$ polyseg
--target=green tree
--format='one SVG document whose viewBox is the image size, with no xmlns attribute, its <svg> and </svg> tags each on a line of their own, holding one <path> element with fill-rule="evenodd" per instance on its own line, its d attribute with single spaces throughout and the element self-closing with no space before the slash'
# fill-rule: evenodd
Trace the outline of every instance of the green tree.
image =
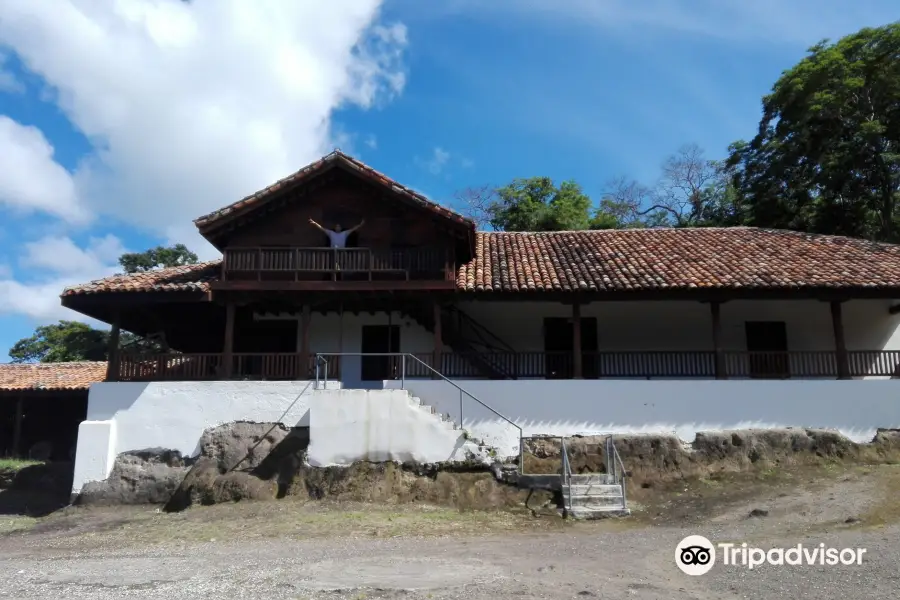
<svg viewBox="0 0 900 600">
<path fill-rule="evenodd" d="M 867 28 L 832 43 L 825 41 L 813 46 L 797 65 L 783 73 L 763 101 L 763 114 L 757 135 L 749 142 L 733 143 L 728 162 L 737 201 L 748 208 L 749 225 L 853 236 L 883 241 L 900 241 L 897 205 L 900 194 L 900 22 L 878 28 Z"/>
<path fill-rule="evenodd" d="M 481 226 L 488 226 L 501 231 L 554 231 L 587 229 L 590 223 L 591 200 L 576 182 L 566 181 L 557 186 L 549 177 L 534 177 L 525 179 L 515 179 L 508 185 L 498 188 L 484 187 L 467 189 L 458 196 L 468 205 L 469 211 Z"/>
<path fill-rule="evenodd" d="M 119 263 L 126 273 L 144 272 L 158 268 L 172 267 L 198 263 L 198 257 L 183 244 L 176 244 L 168 247 L 160 246 L 138 253 L 126 253 L 119 257 Z"/>
<path fill-rule="evenodd" d="M 10 360 L 17 363 L 44 362 L 100 361 L 108 359 L 110 331 L 97 329 L 77 321 L 62 320 L 57 323 L 37 327 L 33 335 L 17 341 L 9 351 Z M 177 244 L 169 247 L 160 246 L 141 253 L 125 253 L 118 260 L 126 273 L 144 272 L 156 268 L 198 263 L 198 257 L 183 244 Z M 119 347 L 134 352 L 164 352 L 167 348 L 165 341 L 156 337 L 142 337 L 123 330 L 120 335 Z"/>
<path fill-rule="evenodd" d="M 9 351 L 12 361 L 17 363 L 32 362 L 61 362 L 106 360 L 107 354 L 108 332 L 95 329 L 81 322 L 62 320 L 55 324 L 38 326 L 32 336 L 18 340 Z"/>
</svg>

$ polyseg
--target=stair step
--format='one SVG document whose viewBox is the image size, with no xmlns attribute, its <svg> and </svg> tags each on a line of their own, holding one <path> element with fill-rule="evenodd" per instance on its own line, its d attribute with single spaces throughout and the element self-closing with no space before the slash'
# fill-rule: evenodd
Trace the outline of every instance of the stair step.
<svg viewBox="0 0 900 600">
<path fill-rule="evenodd" d="M 629 516 L 631 513 L 630 509 L 618 507 L 607 507 L 596 509 L 591 509 L 577 507 L 567 510 L 568 517 L 580 520 L 586 520 L 598 518 L 613 517 L 620 517 Z"/>
<path fill-rule="evenodd" d="M 563 505 L 569 508 L 573 507 L 592 508 L 617 507 L 621 508 L 623 505 L 623 500 L 621 496 L 574 496 L 571 498 L 564 498 Z"/>
<path fill-rule="evenodd" d="M 571 495 L 576 496 L 622 496 L 622 491 L 621 486 L 609 484 L 589 484 L 585 485 L 577 484 L 570 485 L 572 486 L 563 486 L 562 491 L 564 496 L 568 496 L 571 487 Z"/>
<path fill-rule="evenodd" d="M 590 473 L 586 474 L 572 474 L 569 478 L 570 483 L 573 485 L 605 485 L 614 484 L 613 477 L 610 475 L 602 473 Z"/>
</svg>

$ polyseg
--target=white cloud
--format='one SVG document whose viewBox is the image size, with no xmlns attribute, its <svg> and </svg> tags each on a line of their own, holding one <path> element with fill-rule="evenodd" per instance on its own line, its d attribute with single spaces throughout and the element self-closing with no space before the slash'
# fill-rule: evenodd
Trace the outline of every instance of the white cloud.
<svg viewBox="0 0 900 600">
<path fill-rule="evenodd" d="M 88 218 L 88 213 L 79 202 L 71 174 L 53 159 L 54 149 L 38 129 L 22 125 L 0 114 L 0 155 L 3 165 L 0 169 L 0 202 L 17 211 L 43 211 L 73 222 L 84 223 Z"/>
<path fill-rule="evenodd" d="M 450 153 L 440 147 L 434 147 L 429 158 L 423 160 L 419 158 L 415 161 L 433 175 L 439 175 L 443 170 L 450 158 Z"/>
<path fill-rule="evenodd" d="M 24 85 L 16 78 L 14 74 L 7 69 L 4 68 L 4 64 L 8 59 L 4 53 L 0 52 L 0 93 L 20 93 L 25 91 Z"/>
<path fill-rule="evenodd" d="M 401 55 L 407 41 L 403 24 L 380 25 L 377 21 L 381 0 L 348 0 L 340 2 L 284 2 L 280 0 L 195 0 L 189 3 L 178 0 L 96 2 L 92 0 L 56 0 L 50 3 L 0 0 L 0 43 L 15 52 L 24 66 L 44 79 L 55 92 L 54 99 L 75 127 L 89 139 L 96 150 L 81 163 L 74 176 L 76 195 L 92 212 L 109 214 L 168 237 L 183 236 L 192 230 L 191 220 L 259 189 L 329 151 L 331 140 L 330 114 L 347 103 L 370 108 L 400 92 L 406 82 Z M 33 194 L 18 203 L 37 202 Z"/>
<path fill-rule="evenodd" d="M 78 225 L 101 213 L 145 229 L 171 242 L 184 242 L 205 259 L 217 253 L 198 236 L 191 220 L 256 191 L 328 152 L 336 141 L 353 137 L 332 128 L 332 112 L 346 105 L 375 108 L 401 92 L 406 82 L 403 55 L 407 42 L 404 24 L 378 22 L 382 0 L 343 0 L 335 2 L 264 0 L 115 0 L 55 0 L 51 2 L 0 0 L 0 50 L 14 52 L 23 68 L 40 77 L 46 85 L 40 101 L 54 102 L 93 147 L 72 175 L 53 160 L 53 147 L 42 132 L 0 116 L 0 203 L 19 211 L 42 211 Z M 0 310 L 43 319 L 73 314 L 60 308 L 58 296 L 63 287 L 111 274 L 122 243 L 109 236 L 80 249 L 69 237 L 47 237 L 27 246 L 19 263 L 38 275 L 24 282 L 0 273 Z M 0 70 L 0 85 L 7 80 Z"/>
<path fill-rule="evenodd" d="M 374 150 L 377 149 L 377 139 L 374 134 L 370 134 L 365 138 L 364 142 L 367 147 Z"/>
<path fill-rule="evenodd" d="M 23 314 L 36 320 L 46 321 L 63 318 L 70 319 L 84 318 L 61 306 L 59 296 L 65 287 L 109 276 L 121 270 L 116 260 L 125 250 L 120 240 L 114 236 L 108 235 L 102 238 L 92 238 L 85 248 L 80 248 L 71 238 L 59 236 L 48 236 L 25 245 L 23 254 L 19 261 L 22 271 L 31 274 L 27 283 L 11 278 L 9 272 L 0 274 L 0 312 Z"/>
</svg>

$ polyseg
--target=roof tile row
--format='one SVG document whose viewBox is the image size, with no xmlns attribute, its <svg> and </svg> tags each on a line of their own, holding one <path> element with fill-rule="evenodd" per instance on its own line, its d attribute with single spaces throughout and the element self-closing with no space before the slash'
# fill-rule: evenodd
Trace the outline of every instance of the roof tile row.
<svg viewBox="0 0 900 600">
<path fill-rule="evenodd" d="M 832 236 L 741 227 L 725 228 L 619 230 L 537 233 L 477 232 L 475 258 L 458 268 L 457 286 L 460 291 L 485 292 L 601 291 L 689 289 L 704 288 L 714 289 L 861 288 L 900 288 L 900 246 Z M 131 275 L 121 275 L 66 289 L 63 295 L 136 291 L 206 291 L 219 276 L 219 261 Z"/>
</svg>

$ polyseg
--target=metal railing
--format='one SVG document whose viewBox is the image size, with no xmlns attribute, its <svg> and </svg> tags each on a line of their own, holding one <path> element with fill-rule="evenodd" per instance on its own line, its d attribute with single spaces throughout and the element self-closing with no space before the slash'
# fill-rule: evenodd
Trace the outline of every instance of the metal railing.
<svg viewBox="0 0 900 600">
<path fill-rule="evenodd" d="M 566 494 L 562 497 L 568 497 L 570 506 L 567 508 L 564 501 L 564 510 L 568 511 L 572 504 L 571 477 L 572 473 L 567 448 L 565 437 L 561 437 L 561 449 L 563 465 L 563 479 L 562 484 L 565 489 Z"/>
<path fill-rule="evenodd" d="M 626 472 L 625 468 L 614 442 L 613 435 L 608 435 L 605 440 L 605 449 L 604 458 L 606 465 L 607 476 L 612 478 L 612 484 L 620 485 L 622 492 L 622 499 L 623 509 L 627 506 L 625 486 Z"/>
<path fill-rule="evenodd" d="M 401 389 L 406 389 L 406 369 L 408 359 L 426 369 L 431 373 L 449 384 L 458 390 L 460 394 L 459 417 L 459 428 L 464 428 L 463 400 L 465 395 L 516 429 L 519 437 L 519 471 L 523 472 L 524 464 L 523 429 L 518 424 L 472 394 L 414 355 L 409 353 L 316 353 L 315 358 L 316 389 L 320 389 L 320 382 L 323 387 L 327 387 L 328 377 L 328 357 L 335 357 L 364 357 L 400 357 L 400 375 Z M 324 364 L 324 377 L 320 377 L 320 367 Z"/>
</svg>

